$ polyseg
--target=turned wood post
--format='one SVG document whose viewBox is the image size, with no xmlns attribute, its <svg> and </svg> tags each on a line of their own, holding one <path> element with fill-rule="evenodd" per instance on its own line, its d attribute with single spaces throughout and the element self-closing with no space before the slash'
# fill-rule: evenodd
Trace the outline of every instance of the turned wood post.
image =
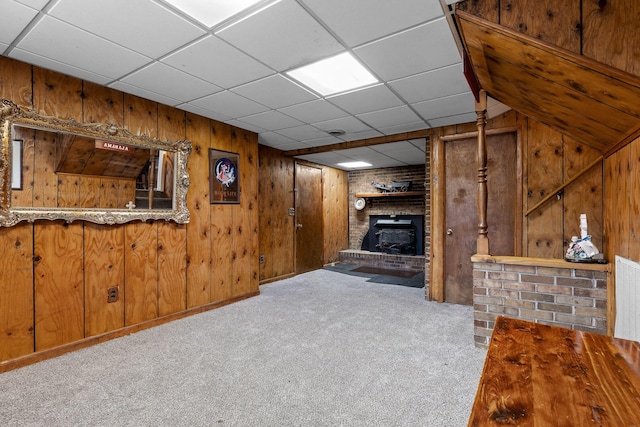
<svg viewBox="0 0 640 427">
<path fill-rule="evenodd" d="M 476 253 L 482 255 L 489 255 L 489 242 L 487 232 L 488 227 L 487 222 L 487 202 L 488 198 L 487 185 L 487 152 L 485 128 L 486 124 L 487 96 L 485 90 L 480 90 L 479 102 L 476 102 L 475 109 L 477 117 L 478 139 L 478 152 L 477 156 L 478 170 L 478 229 L 477 246 Z"/>
</svg>

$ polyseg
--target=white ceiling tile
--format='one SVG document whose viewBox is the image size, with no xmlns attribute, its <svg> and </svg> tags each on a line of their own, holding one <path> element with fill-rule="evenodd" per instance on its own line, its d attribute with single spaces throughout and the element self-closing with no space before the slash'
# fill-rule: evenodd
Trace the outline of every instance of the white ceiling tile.
<svg viewBox="0 0 640 427">
<path fill-rule="evenodd" d="M 254 114 L 268 110 L 268 108 L 241 96 L 229 91 L 224 91 L 192 101 L 191 104 L 202 108 L 208 110 L 219 113 L 234 119 L 249 114 Z"/>
<path fill-rule="evenodd" d="M 312 140 L 326 137 L 327 133 L 319 129 L 309 125 L 300 126 L 279 130 L 277 133 L 293 139 L 295 140 L 302 141 Z"/>
<path fill-rule="evenodd" d="M 152 58 L 157 58 L 204 34 L 203 30 L 155 2 L 148 0 L 116 0 L 87 2 L 86 0 L 59 0 L 48 14 L 109 40 Z"/>
<path fill-rule="evenodd" d="M 20 49 L 13 49 L 8 56 L 15 59 L 44 68 L 50 70 L 52 70 L 78 78 L 99 84 L 105 85 L 112 81 L 112 77 L 103 76 L 86 70 L 77 68 L 67 64 L 63 63 Z"/>
<path fill-rule="evenodd" d="M 258 138 L 259 144 L 265 145 L 283 150 L 290 149 L 295 149 L 308 147 L 306 145 L 293 139 L 287 137 L 277 133 L 271 132 L 263 132 L 265 133 L 260 133 Z"/>
<path fill-rule="evenodd" d="M 394 152 L 403 151 L 410 151 L 418 149 L 408 141 L 401 141 L 399 142 L 377 145 L 370 147 L 374 150 L 385 154 L 389 154 Z"/>
<path fill-rule="evenodd" d="M 342 151 L 336 151 L 332 152 L 318 153 L 314 154 L 295 156 L 298 158 L 322 164 L 331 165 L 336 165 L 341 162 L 348 162 L 353 160 L 353 159 L 342 154 Z"/>
<path fill-rule="evenodd" d="M 301 0 L 345 42 L 350 46 L 354 47 L 365 42 L 373 40 L 436 18 L 443 15 L 443 11 L 438 1 L 412 0 L 402 0 L 402 13 L 398 13 L 398 5 L 395 1 L 383 0 L 352 0 L 348 1 L 340 0 Z"/>
<path fill-rule="evenodd" d="M 305 141 L 305 143 L 313 147 L 332 145 L 334 144 L 343 143 L 344 141 L 331 135 L 325 134 L 325 136 L 320 138 L 308 140 Z"/>
<path fill-rule="evenodd" d="M 475 112 L 475 99 L 471 92 L 464 93 L 443 98 L 412 104 L 413 107 L 422 117 L 433 125 L 432 119 L 446 117 L 462 113 Z"/>
<path fill-rule="evenodd" d="M 289 106 L 317 99 L 318 97 L 305 89 L 287 79 L 281 75 L 275 75 L 232 89 L 233 92 L 251 99 L 271 108 L 275 109 Z"/>
<path fill-rule="evenodd" d="M 427 129 L 431 127 L 427 122 L 426 124 L 423 120 L 419 120 L 421 121 L 411 123 L 403 124 L 398 124 L 388 127 L 380 128 L 379 131 L 386 135 L 390 135 Z"/>
<path fill-rule="evenodd" d="M 303 125 L 303 123 L 298 120 L 276 111 L 272 110 L 252 115 L 239 118 L 239 123 L 247 123 L 251 125 L 259 127 L 267 131 L 274 131 Z"/>
<path fill-rule="evenodd" d="M 30 30 L 17 46 L 18 48 L 55 61 L 65 63 L 72 67 L 115 79 L 136 69 L 149 62 L 149 58 L 79 29 L 56 19 L 45 16 L 35 27 Z"/>
<path fill-rule="evenodd" d="M 171 98 L 185 102 L 221 91 L 221 88 L 205 81 L 179 71 L 167 65 L 157 62 L 121 79 L 123 83 L 138 87 L 156 93 L 162 93 Z"/>
<path fill-rule="evenodd" d="M 274 71 L 218 38 L 214 36 L 208 36 L 162 59 L 163 62 L 197 77 L 222 87 L 229 88 L 250 82 L 267 76 L 274 73 Z"/>
<path fill-rule="evenodd" d="M 385 80 L 393 80 L 435 69 L 459 62 L 461 58 L 450 29 L 444 17 L 428 23 L 355 49 L 354 53 L 375 73 Z"/>
<path fill-rule="evenodd" d="M 369 129 L 361 131 L 353 132 L 348 132 L 340 137 L 343 141 L 352 141 L 371 138 L 382 136 L 381 133 L 373 129 Z"/>
<path fill-rule="evenodd" d="M 9 45 L 4 43 L 0 42 L 0 52 L 1 52 L 5 50 L 9 47 Z"/>
<path fill-rule="evenodd" d="M 400 124 L 413 123 L 420 120 L 420 117 L 407 106 L 401 106 L 358 115 L 356 116 L 372 127 L 378 129 Z"/>
<path fill-rule="evenodd" d="M 16 38 L 38 13 L 36 10 L 16 2 L 9 0 L 0 0 L 0 10 L 2 10 L 3 19 L 2 20 L 2 25 L 0 25 L 0 43 L 7 45 L 11 44 Z M 10 20 L 6 18 L 10 16 Z"/>
<path fill-rule="evenodd" d="M 467 123 L 471 123 L 476 122 L 477 117 L 475 112 L 469 113 L 461 114 L 445 117 L 429 120 L 430 123 L 435 127 L 445 126 L 455 124 Z"/>
<path fill-rule="evenodd" d="M 221 31 L 217 35 L 250 55 L 278 71 L 288 70 L 343 51 L 344 47 L 332 36 L 294 0 L 283 0 L 246 19 Z"/>
<path fill-rule="evenodd" d="M 132 85 L 123 82 L 117 81 L 109 85 L 109 87 L 119 90 L 123 92 L 131 94 L 168 105 L 175 106 L 181 103 L 181 101 L 161 94 L 157 93 Z"/>
<path fill-rule="evenodd" d="M 345 117 L 317 123 L 312 124 L 316 127 L 325 131 L 338 130 L 343 130 L 348 133 L 359 132 L 365 131 L 371 128 L 359 120 L 353 117 Z"/>
<path fill-rule="evenodd" d="M 346 117 L 348 114 L 325 100 L 320 99 L 287 107 L 280 108 L 279 111 L 306 123 L 329 120 L 344 117 Z"/>
<path fill-rule="evenodd" d="M 255 125 L 235 119 L 232 120 L 230 120 L 226 121 L 227 124 L 243 129 L 259 134 L 267 131 L 268 130 Z"/>
<path fill-rule="evenodd" d="M 448 96 L 458 94 L 469 91 L 469 86 L 463 74 L 462 64 L 458 63 L 453 65 L 390 82 L 390 86 L 408 103 L 414 103 Z"/>
<path fill-rule="evenodd" d="M 384 84 L 380 84 L 371 87 L 327 98 L 330 102 L 352 114 L 359 114 L 399 106 L 403 104 L 401 100 L 390 90 Z"/>
<path fill-rule="evenodd" d="M 191 103 L 181 103 L 183 104 L 176 105 L 176 107 L 189 112 L 196 114 L 222 122 L 228 122 L 232 120 L 232 118 L 223 114 L 202 108 Z"/>
<path fill-rule="evenodd" d="M 35 9 L 40 10 L 50 1 L 48 0 L 17 0 L 18 2 Z"/>
</svg>

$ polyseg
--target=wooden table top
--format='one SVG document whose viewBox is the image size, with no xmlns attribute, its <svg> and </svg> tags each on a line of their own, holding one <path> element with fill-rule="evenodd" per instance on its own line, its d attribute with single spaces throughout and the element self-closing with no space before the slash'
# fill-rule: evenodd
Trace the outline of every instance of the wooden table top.
<svg viewBox="0 0 640 427">
<path fill-rule="evenodd" d="M 506 425 L 527 426 L 640 426 L 640 343 L 596 334 L 549 326 L 511 318 L 499 317 L 496 322 L 468 426 L 502 426 Z"/>
</svg>

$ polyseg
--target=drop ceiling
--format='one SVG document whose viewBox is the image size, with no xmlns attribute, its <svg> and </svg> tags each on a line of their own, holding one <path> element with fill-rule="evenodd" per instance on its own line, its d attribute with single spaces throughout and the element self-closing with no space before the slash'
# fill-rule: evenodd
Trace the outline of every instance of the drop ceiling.
<svg viewBox="0 0 640 427">
<path fill-rule="evenodd" d="M 474 99 L 463 75 L 461 57 L 448 20 L 450 0 L 293 0 L 265 1 L 210 28 L 161 0 L 0 0 L 4 23 L 0 28 L 0 52 L 6 56 L 146 98 L 258 133 L 260 143 L 285 151 L 289 151 L 412 132 L 445 125 L 475 121 Z M 351 52 L 381 83 L 353 92 L 323 97 L 291 80 L 284 72 L 345 51 Z M 338 162 L 364 160 L 378 167 L 424 164 L 425 139 L 417 138 L 386 144 L 304 155 L 304 159 L 335 167 Z M 343 130 L 345 135 L 331 136 L 328 131 Z"/>
</svg>

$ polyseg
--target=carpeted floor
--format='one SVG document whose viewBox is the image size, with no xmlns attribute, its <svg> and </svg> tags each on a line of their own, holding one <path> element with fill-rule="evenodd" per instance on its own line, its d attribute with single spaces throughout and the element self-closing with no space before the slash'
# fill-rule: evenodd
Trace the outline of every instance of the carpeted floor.
<svg viewBox="0 0 640 427">
<path fill-rule="evenodd" d="M 306 426 L 466 426 L 486 352 L 473 346 L 473 315 L 471 307 L 426 302 L 423 289 L 367 282 L 367 278 L 322 269 L 261 287 L 260 296 L 84 349 L 0 375 L 0 426 L 13 426 Z"/>
<path fill-rule="evenodd" d="M 340 272 L 345 274 L 368 278 L 367 282 L 390 284 L 419 288 L 424 288 L 425 278 L 424 272 L 409 272 L 401 270 L 395 270 L 378 268 L 364 267 L 355 264 L 347 263 L 336 263 L 333 265 L 327 265 L 322 268 L 329 270 Z"/>
</svg>

